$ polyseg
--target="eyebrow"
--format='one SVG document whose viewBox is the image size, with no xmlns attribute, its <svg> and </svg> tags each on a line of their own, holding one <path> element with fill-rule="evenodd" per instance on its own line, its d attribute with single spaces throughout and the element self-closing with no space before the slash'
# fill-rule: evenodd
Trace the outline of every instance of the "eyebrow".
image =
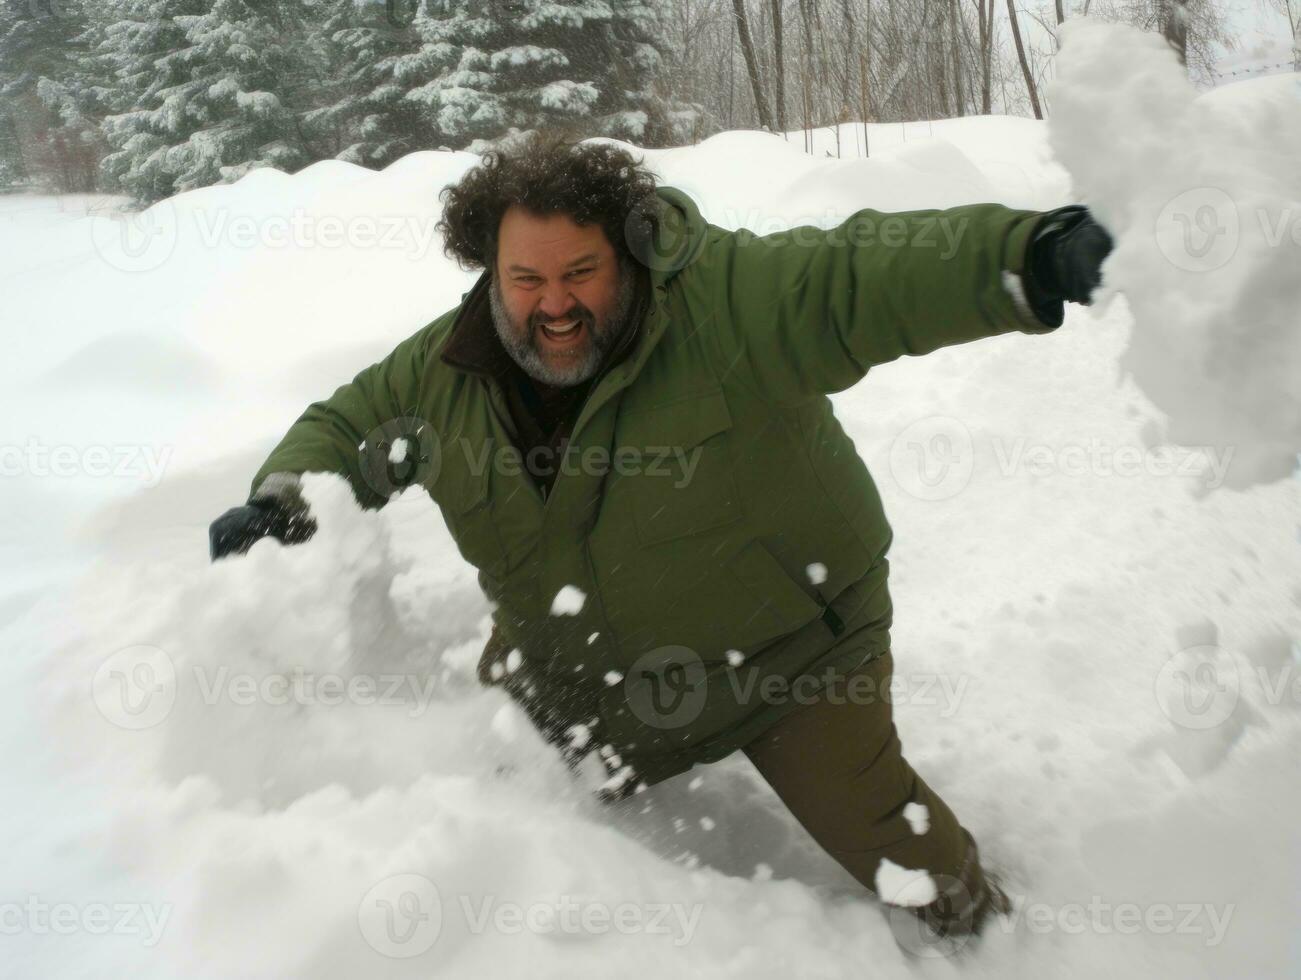
<svg viewBox="0 0 1301 980">
<path fill-rule="evenodd" d="M 567 264 L 566 268 L 571 268 L 580 264 L 596 262 L 598 257 L 595 253 L 590 253 L 573 260 Z M 537 270 L 524 266 L 516 264 L 512 264 L 506 268 L 508 272 L 520 272 L 537 274 Z"/>
</svg>

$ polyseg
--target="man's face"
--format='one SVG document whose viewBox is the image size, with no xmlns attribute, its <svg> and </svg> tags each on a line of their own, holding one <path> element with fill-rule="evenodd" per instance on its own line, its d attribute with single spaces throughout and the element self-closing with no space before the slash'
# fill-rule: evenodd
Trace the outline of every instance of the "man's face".
<svg viewBox="0 0 1301 980">
<path fill-rule="evenodd" d="M 508 209 L 501 220 L 491 300 L 494 324 L 506 350 L 529 375 L 549 385 L 570 386 L 585 382 L 597 372 L 602 358 L 625 328 L 632 297 L 632 271 L 621 272 L 617 254 L 599 224 L 578 225 L 567 214 L 538 215 L 517 205 Z"/>
</svg>

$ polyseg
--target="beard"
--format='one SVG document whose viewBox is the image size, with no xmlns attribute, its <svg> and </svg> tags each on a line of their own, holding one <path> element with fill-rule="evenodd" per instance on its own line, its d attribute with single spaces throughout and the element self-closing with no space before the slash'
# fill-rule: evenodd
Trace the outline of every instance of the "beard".
<svg viewBox="0 0 1301 980">
<path fill-rule="evenodd" d="M 629 322 L 635 293 L 635 277 L 632 269 L 622 259 L 619 264 L 618 289 L 614 306 L 606 316 L 598 317 L 582 304 L 577 302 L 567 315 L 581 322 L 587 341 L 584 348 L 576 357 L 564 359 L 559 363 L 547 359 L 540 351 L 537 340 L 543 324 L 553 319 L 539 313 L 532 314 L 526 322 L 515 320 L 505 306 L 498 279 L 494 273 L 490 293 L 490 307 L 495 330 L 504 348 L 520 368 L 534 380 L 554 387 L 571 387 L 584 383 L 594 377 L 624 331 L 630 328 Z"/>
</svg>

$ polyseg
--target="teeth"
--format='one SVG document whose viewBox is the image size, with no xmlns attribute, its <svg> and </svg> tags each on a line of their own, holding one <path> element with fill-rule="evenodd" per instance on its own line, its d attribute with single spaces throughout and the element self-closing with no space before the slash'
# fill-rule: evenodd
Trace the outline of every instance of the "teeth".
<svg viewBox="0 0 1301 980">
<path fill-rule="evenodd" d="M 563 335 L 573 331 L 578 325 L 578 321 L 574 320 L 570 320 L 563 323 L 545 325 L 545 329 L 550 333 L 558 335 Z"/>
</svg>

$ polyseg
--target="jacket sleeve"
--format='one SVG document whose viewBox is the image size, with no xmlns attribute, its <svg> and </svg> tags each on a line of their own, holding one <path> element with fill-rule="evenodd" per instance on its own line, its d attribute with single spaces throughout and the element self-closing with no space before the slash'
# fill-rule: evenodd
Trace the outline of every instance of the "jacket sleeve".
<svg viewBox="0 0 1301 980">
<path fill-rule="evenodd" d="M 744 371 L 771 398 L 795 399 L 844 390 L 862 378 L 873 365 L 1011 331 L 1045 333 L 1055 329 L 1032 314 L 1021 280 L 1027 244 L 1041 213 L 1011 209 L 994 203 L 895 214 L 862 209 L 831 229 L 802 226 L 765 236 L 712 229 L 712 240 L 700 255 L 698 274 L 716 278 L 716 328 L 725 372 Z"/>
<path fill-rule="evenodd" d="M 347 478 L 361 506 L 375 509 L 387 502 L 390 484 L 373 472 L 366 452 L 386 451 L 392 437 L 405 434 L 416 414 L 421 383 L 434 334 L 445 318 L 440 318 L 399 344 L 388 356 L 360 372 L 353 380 L 339 387 L 328 399 L 311 404 L 293 424 L 252 479 L 250 493 L 252 497 L 270 474 L 301 474 L 307 472 L 334 472 Z"/>
</svg>

